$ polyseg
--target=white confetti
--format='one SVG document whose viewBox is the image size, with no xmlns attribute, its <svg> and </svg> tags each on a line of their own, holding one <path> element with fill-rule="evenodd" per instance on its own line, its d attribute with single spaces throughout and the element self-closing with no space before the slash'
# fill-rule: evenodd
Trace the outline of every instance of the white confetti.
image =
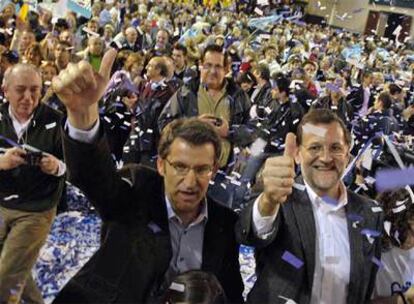
<svg viewBox="0 0 414 304">
<path fill-rule="evenodd" d="M 55 122 L 45 125 L 45 128 L 48 130 L 56 127 L 57 123 Z"/>
<path fill-rule="evenodd" d="M 300 191 L 304 191 L 306 188 L 306 186 L 301 184 L 295 183 L 293 185 L 294 188 Z"/>
<path fill-rule="evenodd" d="M 11 195 L 7 197 L 4 197 L 3 200 L 5 201 L 9 201 L 14 199 L 18 199 L 19 197 L 19 195 L 15 194 Z"/>
<path fill-rule="evenodd" d="M 401 206 L 392 209 L 393 213 L 398 213 L 403 211 L 406 210 L 406 206 L 405 205 L 401 205 Z"/>
<path fill-rule="evenodd" d="M 381 212 L 384 210 L 380 207 L 373 207 L 371 208 L 372 212 L 377 213 Z"/>
<path fill-rule="evenodd" d="M 309 123 L 306 124 L 302 126 L 304 134 L 305 133 L 311 133 L 320 137 L 325 137 L 327 130 L 326 128 L 316 126 Z"/>
<path fill-rule="evenodd" d="M 180 292 L 184 292 L 185 290 L 185 285 L 180 283 L 172 282 L 169 288 L 169 289 Z"/>
<path fill-rule="evenodd" d="M 391 222 L 387 221 L 384 221 L 384 229 L 388 236 L 390 236 L 391 226 Z"/>
</svg>

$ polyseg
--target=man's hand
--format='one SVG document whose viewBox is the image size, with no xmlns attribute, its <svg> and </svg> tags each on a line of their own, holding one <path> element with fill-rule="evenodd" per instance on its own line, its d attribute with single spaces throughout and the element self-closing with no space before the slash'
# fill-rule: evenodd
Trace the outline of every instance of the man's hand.
<svg viewBox="0 0 414 304">
<path fill-rule="evenodd" d="M 95 72 L 92 67 L 88 62 L 82 61 L 76 64 L 69 64 L 67 68 L 59 73 L 53 80 L 52 85 L 54 91 L 67 109 L 69 122 L 76 128 L 84 130 L 90 129 L 95 123 L 99 117 L 98 108 L 98 102 L 103 95 L 109 80 L 111 69 L 116 57 L 117 53 L 115 49 L 109 49 L 105 54 L 102 60 L 99 73 Z"/>
<path fill-rule="evenodd" d="M 225 138 L 228 136 L 229 128 L 229 126 L 228 121 L 222 118 L 220 118 L 220 125 L 217 125 L 217 117 L 213 116 L 209 114 L 203 114 L 198 116 L 199 119 L 213 126 L 216 130 L 220 137 Z"/>
<path fill-rule="evenodd" d="M 215 126 L 215 127 L 217 131 L 220 136 L 220 137 L 225 138 L 228 136 L 229 130 L 229 126 L 228 121 L 222 118 L 221 119 L 221 125 L 219 126 Z"/>
<path fill-rule="evenodd" d="M 59 159 L 50 154 L 44 154 L 40 162 L 39 166 L 43 173 L 50 175 L 57 175 L 59 168 Z"/>
<path fill-rule="evenodd" d="M 407 302 L 407 303 L 412 304 L 414 304 L 414 287 L 411 287 L 411 288 L 407 290 L 404 294 L 405 298 Z"/>
<path fill-rule="evenodd" d="M 7 149 L 5 153 L 1 155 L 0 156 L 0 170 L 10 170 L 15 168 L 25 163 L 25 161 L 24 157 L 26 153 L 23 149 L 15 147 L 9 149 Z"/>
<path fill-rule="evenodd" d="M 294 157 L 297 151 L 296 140 L 296 136 L 292 133 L 288 133 L 285 140 L 285 148 L 284 155 L 267 159 L 265 165 L 262 175 L 263 177 L 264 191 L 259 202 L 259 211 L 262 216 L 271 216 L 277 212 L 280 204 L 284 203 L 292 192 L 295 175 L 295 170 Z"/>
<path fill-rule="evenodd" d="M 136 94 L 134 93 L 132 93 L 130 97 L 128 96 L 126 96 L 122 98 L 122 102 L 127 106 L 128 110 L 133 111 L 138 100 L 138 98 Z"/>
</svg>

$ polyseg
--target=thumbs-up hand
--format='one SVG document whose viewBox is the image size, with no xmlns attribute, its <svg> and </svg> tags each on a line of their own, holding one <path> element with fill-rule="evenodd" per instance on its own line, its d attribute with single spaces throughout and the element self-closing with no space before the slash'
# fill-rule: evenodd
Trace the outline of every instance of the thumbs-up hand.
<svg viewBox="0 0 414 304">
<path fill-rule="evenodd" d="M 69 64 L 67 68 L 61 71 L 58 76 L 54 77 L 52 85 L 54 91 L 67 109 L 69 122 L 76 128 L 86 130 L 90 129 L 99 117 L 98 108 L 98 102 L 103 95 L 109 80 L 111 68 L 116 58 L 117 53 L 115 49 L 110 49 L 105 54 L 102 60 L 99 73 L 95 72 L 90 64 L 86 61 L 82 61 L 76 64 Z"/>
<path fill-rule="evenodd" d="M 264 190 L 259 202 L 259 211 L 262 216 L 270 216 L 274 214 L 278 211 L 280 204 L 284 203 L 289 195 L 291 194 L 294 182 L 295 174 L 295 170 L 294 157 L 297 151 L 296 136 L 292 133 L 287 133 L 285 140 L 285 150 L 283 156 L 268 158 L 265 163 L 264 169 L 262 174 L 263 178 Z"/>
</svg>

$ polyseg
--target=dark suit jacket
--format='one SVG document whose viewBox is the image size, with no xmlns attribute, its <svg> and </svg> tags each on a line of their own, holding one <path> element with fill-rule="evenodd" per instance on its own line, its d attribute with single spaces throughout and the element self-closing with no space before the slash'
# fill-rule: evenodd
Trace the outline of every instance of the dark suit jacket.
<svg viewBox="0 0 414 304">
<path fill-rule="evenodd" d="M 361 87 L 354 87 L 346 98 L 348 102 L 352 107 L 353 112 L 355 117 L 356 116 L 357 116 L 363 105 L 364 99 L 364 89 L 362 85 L 359 86 Z M 372 107 L 374 103 L 375 99 L 373 90 L 371 90 L 371 92 L 368 103 L 368 108 Z"/>
<path fill-rule="evenodd" d="M 64 135 L 64 150 L 71 181 L 82 189 L 97 209 L 105 224 L 105 231 L 100 248 L 92 258 L 64 288 L 53 303 L 142 303 L 155 302 L 154 298 L 158 296 L 159 288 L 163 282 L 165 273 L 169 266 L 172 252 L 162 178 L 154 171 L 138 166 L 132 167 L 125 176 L 129 176 L 128 183 L 118 175 L 113 167 L 107 144 L 102 131 L 97 144 L 84 144 L 73 140 Z M 222 285 L 228 298 L 235 303 L 242 303 L 243 284 L 239 270 L 239 247 L 235 239 L 234 228 L 237 217 L 231 210 L 220 206 L 212 200 L 208 200 L 208 218 L 204 235 L 202 270 L 214 273 Z"/>
<path fill-rule="evenodd" d="M 293 193 L 281 207 L 274 224 L 274 233 L 266 240 L 258 239 L 252 229 L 252 204 L 242 212 L 240 219 L 236 226 L 237 239 L 242 243 L 256 247 L 256 263 L 257 281 L 248 296 L 247 303 L 286 303 L 280 296 L 292 299 L 300 304 L 310 302 L 312 289 L 315 264 L 315 222 L 311 204 L 306 191 L 301 191 L 294 189 Z M 348 203 L 345 208 L 346 210 L 350 244 L 351 264 L 347 303 L 352 304 L 363 303 L 369 300 L 374 286 L 377 267 L 371 260 L 373 256 L 380 258 L 380 242 L 377 238 L 374 243 L 370 244 L 365 235 L 361 235 L 361 229 L 366 228 L 381 231 L 382 227 L 382 217 L 377 213 L 373 213 L 371 208 L 374 204 L 362 197 L 348 190 Z M 300 269 L 296 269 L 281 258 L 286 249 L 305 263 Z M 349 214 L 356 214 L 364 217 L 357 228 L 353 227 Z"/>
</svg>

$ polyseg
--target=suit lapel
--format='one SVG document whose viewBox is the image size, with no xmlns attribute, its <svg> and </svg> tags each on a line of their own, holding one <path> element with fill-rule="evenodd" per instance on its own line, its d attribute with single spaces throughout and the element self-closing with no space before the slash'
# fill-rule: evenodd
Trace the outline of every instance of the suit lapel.
<svg viewBox="0 0 414 304">
<path fill-rule="evenodd" d="M 308 281 L 310 285 L 312 289 L 315 264 L 315 246 L 316 230 L 315 221 L 312 208 L 311 203 L 307 194 L 306 190 L 301 191 L 299 190 L 294 190 L 291 200 L 292 205 L 292 209 L 296 219 L 296 223 L 299 231 L 300 237 L 304 252 L 307 269 Z"/>
<path fill-rule="evenodd" d="M 363 250 L 362 243 L 363 245 L 363 237 L 361 233 L 359 228 L 354 228 L 352 218 L 348 215 L 351 214 L 362 215 L 362 208 L 361 204 L 355 195 L 352 192 L 348 191 L 348 203 L 345 208 L 347 216 L 347 223 L 349 239 L 350 247 L 350 259 L 351 257 L 350 266 L 350 280 L 348 290 L 348 303 L 353 303 L 355 299 L 358 299 L 359 290 L 361 285 L 364 283 L 360 281 L 363 276 L 364 263 Z"/>
<path fill-rule="evenodd" d="M 221 217 L 218 213 L 216 208 L 214 208 L 214 202 L 208 199 L 208 220 L 205 228 L 203 244 L 202 269 L 206 271 L 214 272 L 219 269 L 224 255 L 224 251 L 223 251 L 226 247 L 224 244 L 226 240 L 224 233 L 224 229 L 222 223 L 225 219 Z"/>
<path fill-rule="evenodd" d="M 149 218 L 148 227 L 153 233 L 153 238 L 155 249 L 154 255 L 158 255 L 158 261 L 165 263 L 161 268 L 167 270 L 172 256 L 172 248 L 166 207 L 165 196 L 163 186 L 160 186 L 159 191 L 153 191 L 153 200 L 149 207 Z"/>
</svg>

